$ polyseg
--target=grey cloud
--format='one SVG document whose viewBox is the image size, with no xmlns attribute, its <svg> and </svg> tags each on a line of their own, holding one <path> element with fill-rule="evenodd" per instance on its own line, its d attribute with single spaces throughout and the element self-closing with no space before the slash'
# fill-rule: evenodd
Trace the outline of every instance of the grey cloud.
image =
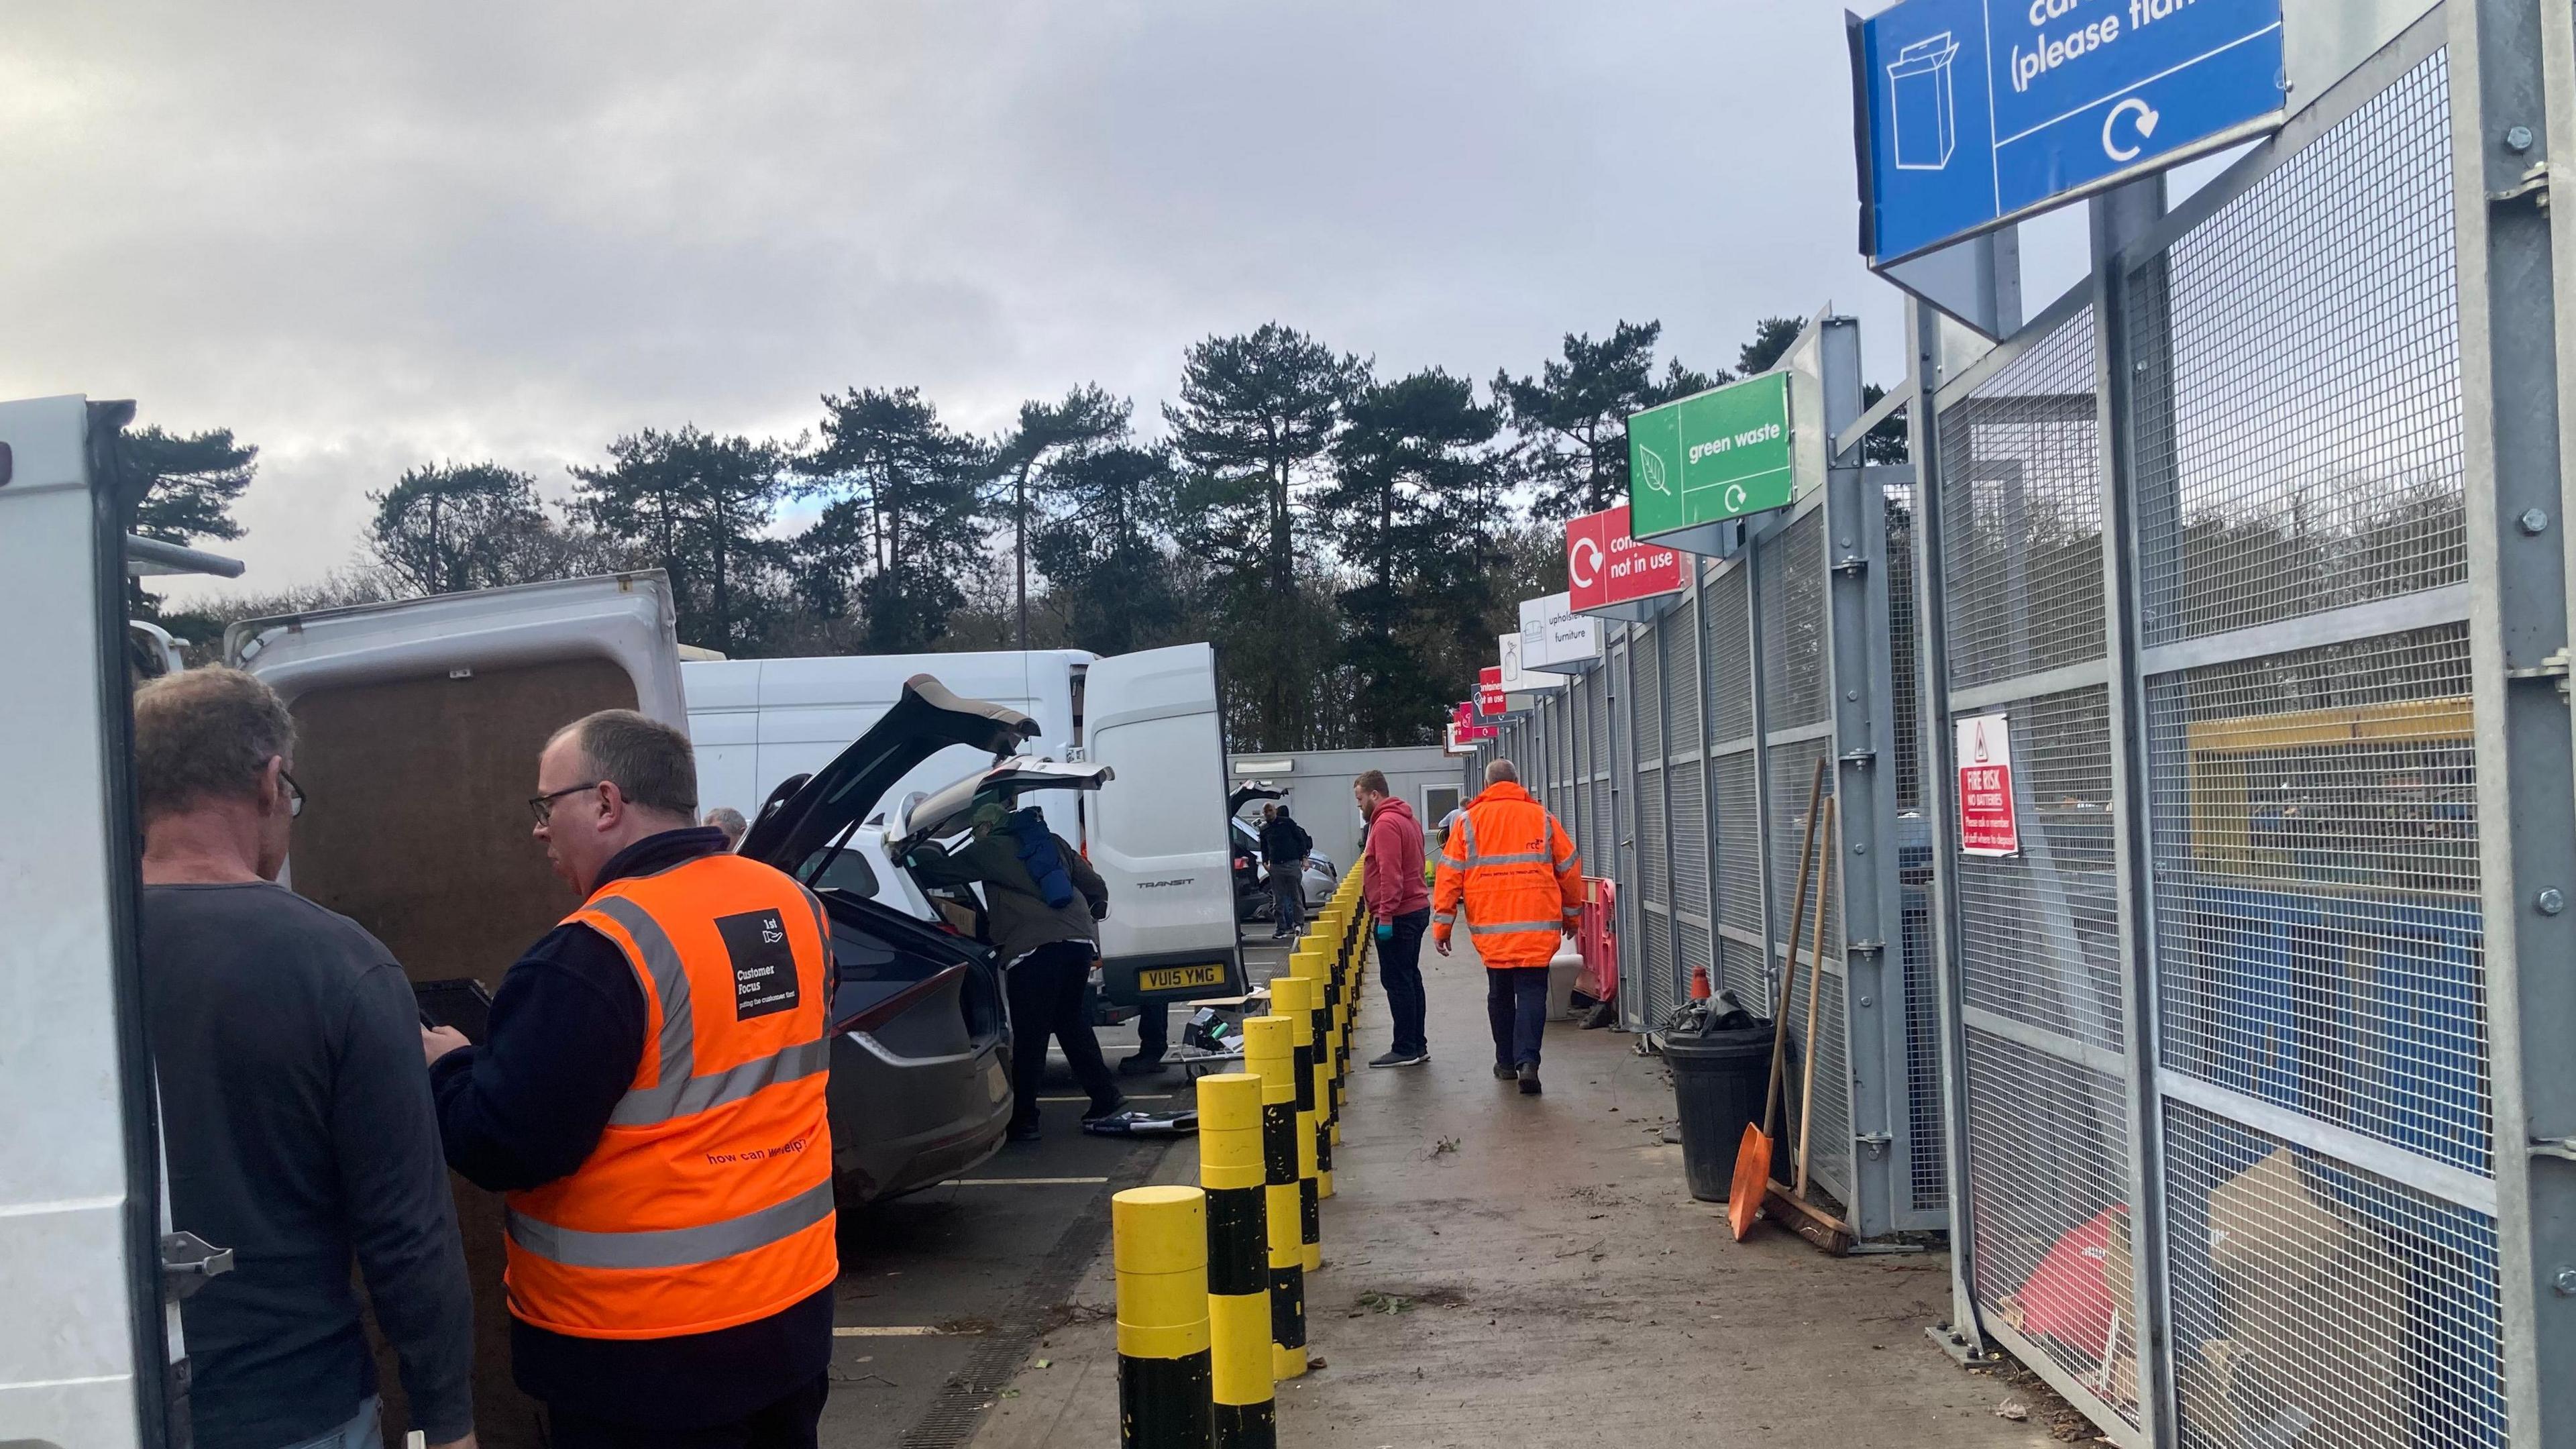
<svg viewBox="0 0 2576 1449">
<path fill-rule="evenodd" d="M 919 383 L 963 424 L 997 427 L 1019 400 L 1094 378 L 1151 406 L 1169 392 L 1189 341 L 1278 317 L 1397 369 L 1437 362 L 1478 377 L 1535 367 L 1565 332 L 1660 316 L 1671 348 L 1704 365 L 1727 362 L 1755 316 L 1837 303 L 1862 315 L 1881 374 L 1896 368 L 1898 308 L 1856 263 L 1840 6 L 1815 3 L 1225 3 L 1221 0 L 958 1 L 914 4 L 73 7 L 19 15 L 0 72 L 0 183 L 32 225 L 0 257 L 10 319 L 0 396 L 73 391 L 138 398 L 147 421 L 232 427 L 267 450 L 240 548 L 266 586 L 304 580 L 350 558 L 365 492 L 422 459 L 492 455 L 547 476 L 644 424 L 794 434 L 817 417 L 816 394 L 854 384 Z"/>
</svg>

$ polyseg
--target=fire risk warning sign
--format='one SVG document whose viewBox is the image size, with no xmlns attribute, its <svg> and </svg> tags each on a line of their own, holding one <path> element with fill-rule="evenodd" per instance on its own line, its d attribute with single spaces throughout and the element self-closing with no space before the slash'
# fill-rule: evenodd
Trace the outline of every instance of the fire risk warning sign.
<svg viewBox="0 0 2576 1449">
<path fill-rule="evenodd" d="M 1956 722 L 1961 848 L 1965 854 L 1984 856 L 2013 856 L 2019 852 L 2008 716 L 2001 712 L 1959 718 Z"/>
</svg>

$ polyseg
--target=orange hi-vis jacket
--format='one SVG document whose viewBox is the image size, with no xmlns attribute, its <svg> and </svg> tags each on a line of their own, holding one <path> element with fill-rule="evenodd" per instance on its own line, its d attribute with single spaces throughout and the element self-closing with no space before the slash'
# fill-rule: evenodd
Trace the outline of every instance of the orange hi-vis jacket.
<svg viewBox="0 0 2576 1449">
<path fill-rule="evenodd" d="M 587 1339 L 652 1339 L 712 1331 L 770 1316 L 832 1285 L 837 1274 L 831 1153 L 826 1104 L 829 1058 L 826 1022 L 834 979 L 822 906 L 804 887 L 765 864 L 717 853 L 655 875 L 612 881 L 570 917 L 616 943 L 635 971 L 648 1003 L 646 1037 L 635 1077 L 589 1157 L 567 1178 L 507 1196 L 507 1283 L 510 1311 L 535 1327 Z"/>
<path fill-rule="evenodd" d="M 1443 847 L 1434 884 L 1432 929 L 1436 942 L 1447 943 L 1462 912 L 1480 958 L 1488 968 L 1545 967 L 1561 947 L 1563 934 L 1577 923 L 1584 895 L 1579 853 L 1563 826 L 1517 782 L 1489 784 L 1468 806 Z"/>
</svg>

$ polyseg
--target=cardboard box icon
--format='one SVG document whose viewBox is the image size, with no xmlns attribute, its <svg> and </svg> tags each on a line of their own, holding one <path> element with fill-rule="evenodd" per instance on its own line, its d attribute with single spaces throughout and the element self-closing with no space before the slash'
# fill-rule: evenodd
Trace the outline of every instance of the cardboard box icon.
<svg viewBox="0 0 2576 1449">
<path fill-rule="evenodd" d="M 1890 86 L 1890 113 L 1895 155 L 1894 164 L 1898 170 L 1944 170 L 1955 152 L 1956 136 L 1952 82 L 1953 62 L 1959 50 L 1950 32 L 1942 32 L 1905 47 L 1887 68 Z"/>
</svg>

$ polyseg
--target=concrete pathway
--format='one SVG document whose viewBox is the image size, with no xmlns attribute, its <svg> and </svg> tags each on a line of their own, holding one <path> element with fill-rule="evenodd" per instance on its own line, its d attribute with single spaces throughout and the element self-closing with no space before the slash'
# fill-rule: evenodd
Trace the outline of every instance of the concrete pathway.
<svg viewBox="0 0 2576 1449">
<path fill-rule="evenodd" d="M 1582 1446 L 1586 1449 L 1801 1443 L 1840 1446 L 2021 1446 L 2052 1442 L 2036 1423 L 2007 1422 L 1994 1411 L 2015 1394 L 1994 1378 L 1962 1372 L 1922 1335 L 1947 1304 L 1947 1261 L 1939 1256 L 1830 1260 L 1781 1231 L 1733 1244 L 1718 1206 L 1688 1198 L 1677 1148 L 1660 1141 L 1673 1104 L 1662 1063 L 1634 1055 L 1635 1037 L 1551 1025 L 1542 1098 L 1491 1079 L 1483 969 L 1464 950 L 1446 961 L 1427 951 L 1433 1060 L 1426 1068 L 1357 1072 L 1336 1157 L 1338 1196 L 1325 1204 L 1325 1270 L 1309 1278 L 1310 1344 L 1324 1367 L 1277 1390 L 1283 1446 Z M 982 1449 L 1115 1445 L 1117 1429 L 1110 1284 L 1105 1253 L 1049 1336 L 974 1441 Z M 1362 1060 L 1384 1049 L 1389 1032 L 1373 980 L 1359 1031 Z M 1194 1154 L 1175 1151 L 1163 1175 L 1186 1181 Z"/>
</svg>

